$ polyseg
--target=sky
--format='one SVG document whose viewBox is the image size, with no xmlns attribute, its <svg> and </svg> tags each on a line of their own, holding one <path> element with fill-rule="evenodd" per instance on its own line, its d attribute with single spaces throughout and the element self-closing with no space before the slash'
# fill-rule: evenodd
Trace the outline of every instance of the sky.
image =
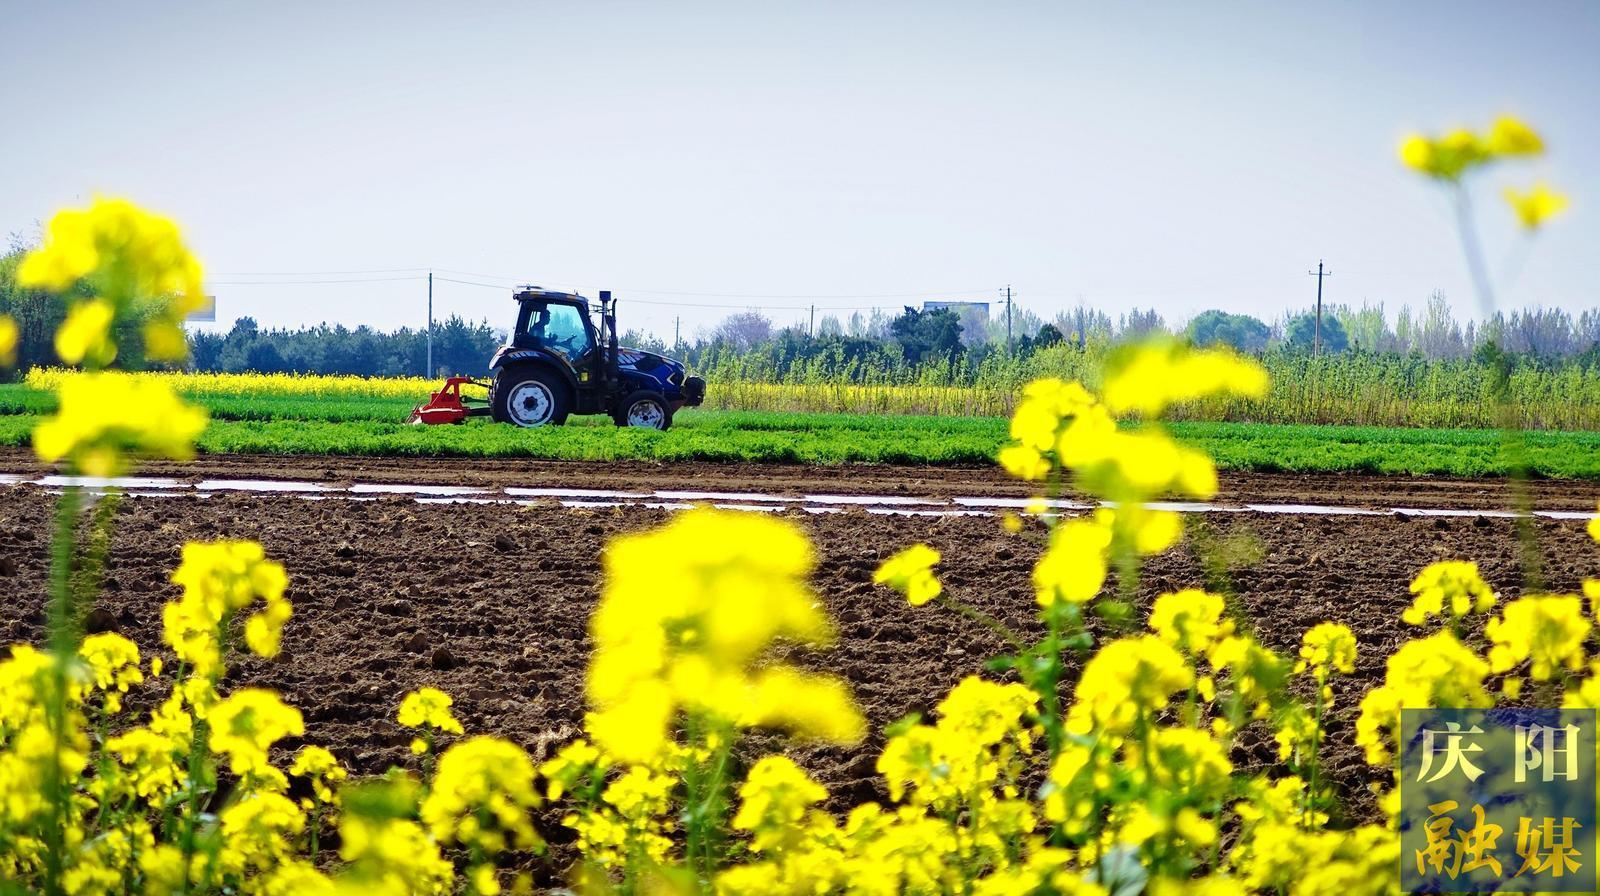
<svg viewBox="0 0 1600 896">
<path fill-rule="evenodd" d="M 1018 304 L 1046 317 L 1083 303 L 1112 313 L 1153 306 L 1172 323 L 1211 307 L 1272 318 L 1315 301 L 1317 261 L 1326 261 L 1325 302 L 1419 307 L 1439 288 L 1463 316 L 1476 311 L 1446 194 L 1401 167 L 1395 149 L 1407 131 L 1479 126 L 1512 112 L 1537 126 L 1551 149 L 1543 159 L 1500 166 L 1473 184 L 1475 208 L 1503 307 L 1600 308 L 1600 53 L 1600 2 L 1065 3 L 465 2 L 59 3 L 10 4 L 0 16 L 0 231 L 33 235 L 55 209 L 119 195 L 176 218 L 207 269 L 221 328 L 247 314 L 266 327 L 358 323 L 385 329 L 426 323 L 428 269 L 434 271 L 433 312 L 509 326 L 513 284 L 616 293 L 622 327 L 692 336 L 734 311 L 758 307 L 780 324 L 934 299 L 997 300 L 1009 284 Z M 1572 195 L 1573 208 L 1531 242 L 1514 228 L 1499 191 L 1539 178 Z"/>
</svg>

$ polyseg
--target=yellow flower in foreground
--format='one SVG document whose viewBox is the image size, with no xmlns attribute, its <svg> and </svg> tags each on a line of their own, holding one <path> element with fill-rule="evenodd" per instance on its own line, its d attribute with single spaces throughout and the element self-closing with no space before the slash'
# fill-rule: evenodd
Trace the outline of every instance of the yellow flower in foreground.
<svg viewBox="0 0 1600 896">
<path fill-rule="evenodd" d="M 405 695 L 397 713 L 397 721 L 403 726 L 413 728 L 429 727 L 444 733 L 462 734 L 464 729 L 449 709 L 454 701 L 447 693 L 431 687 L 423 687 Z"/>
<path fill-rule="evenodd" d="M 115 317 L 115 308 L 108 300 L 96 298 L 74 304 L 69 311 L 65 320 L 56 332 L 54 342 L 56 352 L 61 361 L 74 365 L 84 363 L 97 368 L 109 365 L 117 356 L 117 348 L 111 330 Z"/>
<path fill-rule="evenodd" d="M 177 225 L 169 219 L 147 211 L 126 200 L 98 198 L 86 209 L 67 209 L 56 213 L 48 224 L 44 244 L 28 254 L 18 269 L 18 283 L 61 292 L 84 280 L 91 280 L 98 291 L 107 292 L 101 278 L 126 278 L 134 296 L 176 295 L 203 299 L 201 266 L 184 245 Z"/>
<path fill-rule="evenodd" d="M 789 670 L 764 655 L 776 640 L 823 645 L 831 639 L 832 628 L 806 581 L 816 562 L 811 544 L 793 522 L 756 515 L 703 509 L 677 515 L 664 527 L 611 541 L 604 556 L 605 589 L 590 626 L 595 644 L 587 679 L 588 694 L 596 709 L 586 722 L 597 747 L 625 762 L 649 762 L 667 745 L 672 719 L 680 709 L 716 726 L 769 725 L 804 735 L 851 742 L 858 734 L 859 720 L 842 682 Z"/>
<path fill-rule="evenodd" d="M 19 339 L 19 328 L 14 318 L 5 314 L 0 314 L 0 366 L 12 366 L 16 360 L 16 349 Z"/>
<path fill-rule="evenodd" d="M 79 648 L 79 654 L 89 666 L 96 687 L 105 693 L 105 710 L 111 714 L 120 711 L 121 695 L 126 693 L 131 685 L 141 683 L 144 679 L 140 664 L 139 650 L 133 642 L 118 634 L 106 632 L 86 636 Z"/>
<path fill-rule="evenodd" d="M 1347 626 L 1324 621 L 1306 632 L 1299 652 L 1300 660 L 1296 667 L 1295 672 L 1310 670 L 1318 680 L 1326 680 L 1331 670 L 1352 675 L 1357 652 L 1357 643 L 1354 635 Z"/>
<path fill-rule="evenodd" d="M 1473 612 L 1483 612 L 1492 607 L 1496 599 L 1494 592 L 1480 576 L 1476 563 L 1464 561 L 1438 561 L 1424 568 L 1411 583 L 1410 590 L 1416 596 L 1411 606 L 1401 614 L 1403 621 L 1411 625 L 1421 625 L 1432 616 L 1446 614 L 1459 618 Z"/>
<path fill-rule="evenodd" d="M 1150 715 L 1165 707 L 1172 694 L 1187 688 L 1194 682 L 1193 672 L 1178 651 L 1152 634 L 1118 640 L 1105 645 L 1086 665 L 1074 692 L 1074 701 L 1066 720 L 1067 730 L 1085 736 L 1099 730 L 1112 735 L 1128 732 L 1140 715 Z"/>
<path fill-rule="evenodd" d="M 1224 603 L 1223 597 L 1196 589 L 1187 589 L 1179 592 L 1163 594 L 1156 599 L 1150 615 L 1149 626 L 1162 640 L 1192 655 L 1206 654 L 1219 636 L 1232 634 L 1232 624 L 1223 619 Z"/>
<path fill-rule="evenodd" d="M 509 848 L 524 850 L 541 848 L 544 843 L 534 829 L 528 812 L 543 802 L 535 787 L 536 769 L 531 759 L 519 746 L 498 738 L 477 735 L 454 745 L 442 755 L 434 782 L 420 809 L 420 818 L 441 843 L 461 845 L 491 858 Z"/>
<path fill-rule="evenodd" d="M 180 324 L 185 317 L 206 304 L 200 264 L 188 250 L 175 223 L 121 199 L 96 199 L 89 208 L 63 210 L 51 218 L 43 245 L 27 254 L 18 269 L 18 284 L 62 293 L 82 283 L 95 298 L 75 304 L 57 339 L 58 354 L 69 364 L 85 360 L 96 366 L 107 364 L 117 354 L 112 334 L 116 321 L 143 320 L 146 355 L 155 360 L 182 360 L 188 352 Z"/>
<path fill-rule="evenodd" d="M 1401 160 L 1412 169 L 1434 178 L 1450 181 L 1458 180 L 1466 170 L 1489 161 L 1492 157 L 1489 147 L 1476 135 L 1465 129 L 1457 129 L 1437 138 L 1431 139 L 1419 134 L 1410 135 L 1403 142 L 1400 151 Z"/>
<path fill-rule="evenodd" d="M 912 606 L 919 606 L 940 595 L 943 587 L 931 569 L 941 561 L 941 554 L 925 544 L 916 544 L 899 552 L 882 564 L 874 575 L 874 583 L 884 584 L 905 595 Z"/>
<path fill-rule="evenodd" d="M 1545 148 L 1542 138 L 1526 123 L 1512 116 L 1502 116 L 1493 124 L 1488 140 L 1489 150 L 1498 156 L 1539 155 Z"/>
<path fill-rule="evenodd" d="M 1500 618 L 1490 620 L 1484 631 L 1492 644 L 1489 654 L 1490 668 L 1496 673 L 1509 671 L 1526 659 L 1532 662 L 1531 677 L 1536 681 L 1548 680 L 1558 669 L 1577 671 L 1582 665 L 1585 653 L 1582 643 L 1593 625 L 1584 614 L 1580 598 L 1576 596 L 1534 596 L 1517 599 L 1505 607 Z"/>
<path fill-rule="evenodd" d="M 1569 200 L 1565 195 L 1554 191 L 1542 183 L 1536 183 L 1532 188 L 1525 192 L 1509 187 L 1504 190 L 1504 196 L 1513 209 L 1523 227 L 1530 231 L 1536 230 L 1548 219 L 1564 211 L 1569 206 Z"/>
<path fill-rule="evenodd" d="M 1266 372 L 1259 364 L 1224 348 L 1194 349 L 1176 341 L 1158 340 L 1139 346 L 1113 364 L 1103 389 L 1105 403 L 1112 415 L 1119 416 L 1135 412 L 1148 418 L 1158 415 L 1170 404 L 1186 402 L 1213 395 L 1229 394 L 1247 397 L 1264 396 L 1268 384 Z"/>
<path fill-rule="evenodd" d="M 260 543 L 243 540 L 225 540 L 213 542 L 190 542 L 184 545 L 181 563 L 171 580 L 184 589 L 180 599 L 168 603 L 163 610 L 164 638 L 182 662 L 188 663 L 196 675 L 206 679 L 220 673 L 225 622 L 260 598 L 266 605 L 246 622 L 246 644 L 259 655 L 269 657 L 276 655 L 278 631 L 293 610 L 284 595 L 289 581 L 281 563 L 268 559 Z"/>
<path fill-rule="evenodd" d="M 33 446 L 38 457 L 49 464 L 68 458 L 77 470 L 88 475 L 111 476 L 125 472 L 129 455 L 187 460 L 193 456 L 193 444 L 206 425 L 206 411 L 183 402 L 164 381 L 123 374 L 97 373 L 69 379 L 61 385 L 59 412 L 33 430 Z"/>
<path fill-rule="evenodd" d="M 1446 630 L 1427 638 L 1409 641 L 1388 658 L 1384 684 L 1372 690 L 1363 698 L 1356 724 L 1356 743 L 1365 749 L 1369 765 L 1383 765 L 1389 761 L 1402 707 L 1420 709 L 1438 707 L 1483 708 L 1493 704 L 1493 699 L 1483 688 L 1484 679 L 1490 674 L 1490 665 Z"/>
<path fill-rule="evenodd" d="M 802 821 L 811 807 L 828 797 L 827 790 L 813 780 L 789 758 L 781 756 L 765 756 L 750 769 L 745 782 L 739 789 L 740 806 L 732 822 L 733 829 L 753 832 L 752 848 L 760 853 L 798 840 L 803 834 Z"/>
<path fill-rule="evenodd" d="M 1098 595 L 1108 574 L 1107 557 L 1112 538 L 1111 519 L 1101 511 L 1088 517 L 1069 520 L 1057 526 L 1052 534 L 1050 546 L 1033 570 L 1036 600 L 1041 607 L 1048 607 L 1057 602 L 1081 604 Z"/>
<path fill-rule="evenodd" d="M 267 751 L 277 741 L 287 737 L 297 737 L 304 734 L 303 718 L 299 710 L 284 703 L 274 691 L 247 687 L 231 695 L 211 708 L 207 720 L 210 725 L 210 746 L 213 751 L 229 755 L 234 773 L 243 775 L 258 771 L 267 765 Z"/>
</svg>

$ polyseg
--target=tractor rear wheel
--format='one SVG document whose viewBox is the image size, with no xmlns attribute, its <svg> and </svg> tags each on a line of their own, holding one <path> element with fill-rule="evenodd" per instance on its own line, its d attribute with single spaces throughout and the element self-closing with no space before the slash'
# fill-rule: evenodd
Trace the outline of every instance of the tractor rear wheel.
<svg viewBox="0 0 1600 896">
<path fill-rule="evenodd" d="M 667 430 L 672 422 L 672 411 L 662 394 L 648 390 L 639 390 L 630 394 L 618 405 L 613 417 L 618 426 L 649 428 L 659 430 Z"/>
<path fill-rule="evenodd" d="M 536 427 L 549 424 L 564 425 L 571 408 L 566 384 L 558 379 L 553 372 L 534 368 L 519 370 L 502 370 L 496 376 L 493 389 L 492 406 L 495 419 L 522 427 Z"/>
</svg>

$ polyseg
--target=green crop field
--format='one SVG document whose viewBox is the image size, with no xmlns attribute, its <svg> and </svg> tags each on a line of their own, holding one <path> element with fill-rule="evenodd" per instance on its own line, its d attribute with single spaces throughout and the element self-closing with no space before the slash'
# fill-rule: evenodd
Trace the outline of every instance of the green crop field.
<svg viewBox="0 0 1600 896">
<path fill-rule="evenodd" d="M 573 417 L 567 426 L 527 431 L 478 419 L 461 426 L 409 426 L 404 423 L 414 402 L 411 398 L 354 395 L 200 394 L 190 396 L 206 406 L 214 419 L 198 444 L 203 453 L 233 453 L 546 458 L 550 459 L 757 462 L 825 464 L 871 463 L 953 465 L 990 464 L 1008 432 L 1003 418 L 684 410 L 668 433 L 617 429 L 604 417 Z M 1500 434 L 1492 430 L 1289 425 L 1218 422 L 1179 422 L 1170 425 L 1177 438 L 1212 455 L 1223 469 L 1308 472 L 1360 471 L 1385 473 L 1490 476 L 1508 473 Z M 1537 475 L 1555 478 L 1600 478 L 1600 433 L 1537 431 L 1523 435 L 1529 467 Z M 0 385 L 0 445 L 26 446 L 32 427 L 55 407 L 52 394 L 18 385 Z"/>
</svg>

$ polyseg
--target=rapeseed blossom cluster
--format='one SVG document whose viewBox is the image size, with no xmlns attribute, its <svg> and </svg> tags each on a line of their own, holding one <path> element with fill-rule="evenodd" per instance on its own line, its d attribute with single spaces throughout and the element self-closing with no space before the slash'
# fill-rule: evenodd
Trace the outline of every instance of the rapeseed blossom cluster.
<svg viewBox="0 0 1600 896">
<path fill-rule="evenodd" d="M 1499 160 L 1540 156 L 1545 152 L 1544 140 L 1528 124 L 1512 116 L 1503 116 L 1495 121 L 1487 132 L 1479 133 L 1467 128 L 1456 128 L 1437 136 L 1411 134 L 1404 139 L 1400 147 L 1400 158 L 1408 167 L 1431 178 L 1458 186 L 1465 175 Z M 1526 191 L 1508 187 L 1502 193 L 1523 227 L 1531 231 L 1539 228 L 1545 220 L 1563 211 L 1568 205 L 1568 198 L 1540 182 Z"/>
<path fill-rule="evenodd" d="M 941 558 L 939 552 L 924 544 L 916 544 L 898 553 L 882 564 L 874 575 L 874 583 L 885 584 L 904 594 L 912 606 L 920 606 L 937 597 L 942 591 L 942 585 L 934 574 L 932 568 L 939 563 Z"/>
<path fill-rule="evenodd" d="M 206 306 L 201 265 L 187 248 L 175 223 L 124 200 L 98 198 L 86 209 L 61 210 L 49 220 L 43 244 L 25 257 L 17 270 L 18 283 L 65 294 L 83 288 L 70 307 L 65 321 L 55 336 L 56 353 L 64 362 L 98 368 L 111 364 L 117 354 L 114 332 L 120 321 L 141 322 L 146 356 L 157 361 L 178 361 L 187 356 L 187 344 L 180 325 L 186 316 Z"/>
<path fill-rule="evenodd" d="M 16 350 L 20 336 L 20 331 L 15 318 L 6 314 L 0 314 L 0 367 L 8 367 L 16 364 Z"/>
<path fill-rule="evenodd" d="M 59 411 L 36 427 L 32 437 L 35 454 L 47 464 L 67 459 L 75 470 L 88 475 L 108 477 L 123 474 L 134 459 L 145 457 L 187 460 L 193 457 L 193 443 L 206 426 L 207 414 L 202 408 L 185 403 L 163 382 L 134 375 L 107 372 L 88 374 L 66 380 L 59 392 Z"/>
<path fill-rule="evenodd" d="M 607 754 L 630 763 L 648 763 L 667 747 L 671 723 L 681 710 L 709 731 L 755 726 L 786 728 L 798 734 L 844 743 L 857 741 L 865 726 L 844 685 L 831 677 L 799 672 L 766 660 L 767 649 L 778 640 L 825 646 L 833 632 L 806 580 L 816 561 L 810 544 L 790 522 L 728 511 L 687 511 L 659 530 L 615 539 L 604 552 L 605 589 L 590 626 L 596 646 L 588 673 L 588 694 L 595 708 L 586 725 L 592 738 Z"/>
<path fill-rule="evenodd" d="M 282 628 L 293 610 L 285 596 L 288 580 L 282 565 L 267 558 L 260 544 L 252 541 L 226 541 L 191 542 L 184 545 L 181 563 L 171 580 L 182 588 L 181 598 L 166 605 L 163 614 L 165 640 L 180 661 L 200 679 L 214 681 L 220 677 L 222 658 L 230 621 L 260 600 L 262 607 L 249 616 L 244 627 L 245 642 L 254 654 L 269 658 L 277 655 Z"/>
<path fill-rule="evenodd" d="M 1433 617 L 1445 614 L 1458 619 L 1470 613 L 1482 613 L 1488 611 L 1496 601 L 1495 593 L 1480 576 L 1476 563 L 1461 561 L 1438 561 L 1424 568 L 1411 583 L 1410 590 L 1415 597 L 1412 604 L 1401 616 L 1407 624 L 1421 626 Z"/>
</svg>

